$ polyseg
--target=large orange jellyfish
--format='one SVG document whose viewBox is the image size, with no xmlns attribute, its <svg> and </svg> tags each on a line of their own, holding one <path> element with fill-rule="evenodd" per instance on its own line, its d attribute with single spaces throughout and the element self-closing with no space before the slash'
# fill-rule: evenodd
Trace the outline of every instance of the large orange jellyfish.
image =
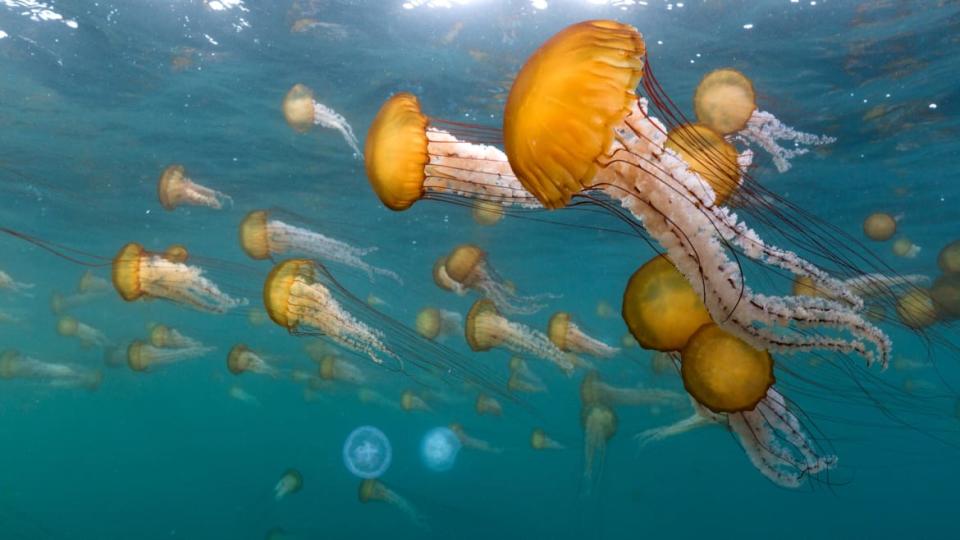
<svg viewBox="0 0 960 540">
<path fill-rule="evenodd" d="M 535 313 L 544 307 L 543 301 L 550 299 L 553 295 L 521 296 L 495 271 L 490 263 L 486 252 L 477 246 L 470 244 L 462 244 L 454 248 L 443 260 L 442 267 L 446 276 L 461 289 L 473 289 L 482 296 L 491 300 L 502 311 L 507 313 L 528 314 Z M 438 269 L 435 266 L 434 273 L 436 279 Z M 450 290 L 457 290 L 457 286 L 451 286 Z"/>
<path fill-rule="evenodd" d="M 226 203 L 232 203 L 232 199 L 225 194 L 194 182 L 187 174 L 183 166 L 175 163 L 165 168 L 160 177 L 157 188 L 159 201 L 166 210 L 171 211 L 182 205 L 203 206 L 215 209 L 221 209 Z"/>
<path fill-rule="evenodd" d="M 350 125 L 343 116 L 332 109 L 315 100 L 313 91 L 305 85 L 297 83 L 285 95 L 282 106 L 284 116 L 289 126 L 299 133 L 304 133 L 317 126 L 338 131 L 354 152 L 354 156 L 358 158 L 363 155 L 359 147 L 358 141 Z"/>
</svg>

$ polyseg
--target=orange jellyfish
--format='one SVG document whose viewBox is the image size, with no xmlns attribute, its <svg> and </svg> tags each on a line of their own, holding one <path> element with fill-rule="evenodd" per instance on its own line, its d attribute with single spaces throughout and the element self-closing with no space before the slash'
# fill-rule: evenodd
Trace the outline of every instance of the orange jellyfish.
<svg viewBox="0 0 960 540">
<path fill-rule="evenodd" d="M 960 273 L 960 240 L 955 240 L 944 247 L 938 255 L 938 265 L 944 274 L 955 274 Z"/>
<path fill-rule="evenodd" d="M 432 409 L 425 399 L 411 390 L 407 389 L 402 392 L 400 399 L 400 405 L 403 410 L 407 412 L 418 411 L 432 411 Z"/>
<path fill-rule="evenodd" d="M 252 259 L 262 260 L 285 254 L 295 253 L 327 262 L 332 262 L 354 268 L 366 273 L 371 281 L 378 275 L 390 278 L 402 284 L 402 280 L 396 272 L 373 266 L 362 258 L 375 251 L 376 247 L 364 248 L 354 247 L 342 241 L 297 225 L 287 223 L 276 218 L 270 210 L 257 210 L 247 214 L 240 226 L 240 242 L 243 249 Z"/>
<path fill-rule="evenodd" d="M 378 502 L 384 502 L 400 510 L 415 525 L 422 528 L 427 528 L 426 521 L 412 504 L 407 500 L 389 488 L 377 479 L 365 479 L 361 481 L 358 492 L 358 498 L 361 503 Z"/>
<path fill-rule="evenodd" d="M 634 388 L 624 388 L 611 385 L 601 381 L 597 371 L 589 371 L 580 384 L 580 398 L 585 407 L 594 403 L 601 403 L 611 406 L 653 406 L 666 405 L 678 407 L 686 403 L 686 399 L 681 394 L 668 390 L 638 387 Z"/>
<path fill-rule="evenodd" d="M 253 351 L 243 344 L 237 344 L 232 347 L 227 356 L 227 365 L 228 369 L 232 374 L 237 375 L 245 373 L 254 373 L 269 376 L 277 379 L 280 375 L 280 371 L 261 355 Z"/>
<path fill-rule="evenodd" d="M 23 282 L 19 282 L 15 280 L 7 273 L 0 269 L 0 291 L 8 291 L 16 293 L 25 294 L 28 290 L 34 288 L 33 284 Z"/>
<path fill-rule="evenodd" d="M 182 205 L 207 207 L 220 210 L 225 204 L 232 204 L 232 199 L 227 195 L 197 183 L 188 177 L 183 166 L 178 164 L 173 164 L 164 169 L 159 179 L 157 188 L 159 200 L 164 209 L 171 211 Z"/>
<path fill-rule="evenodd" d="M 135 340 L 127 347 L 127 364 L 133 371 L 142 372 L 158 367 L 173 364 L 203 356 L 213 351 L 214 347 L 193 347 L 170 349 L 158 348 L 139 340 Z"/>
<path fill-rule="evenodd" d="M 486 394 L 480 393 L 477 397 L 475 403 L 475 409 L 478 415 L 502 416 L 502 406 L 498 400 Z"/>
<path fill-rule="evenodd" d="M 508 389 L 512 392 L 537 393 L 546 391 L 543 381 L 529 368 L 524 360 L 518 356 L 511 356 L 509 363 L 509 367 L 510 375 L 508 381 Z"/>
<path fill-rule="evenodd" d="M 477 246 L 470 244 L 463 244 L 454 248 L 444 261 L 443 267 L 448 277 L 463 288 L 477 291 L 481 296 L 489 299 L 496 304 L 497 308 L 506 313 L 525 314 L 534 314 L 545 306 L 541 303 L 553 295 L 523 296 L 517 295 L 509 284 L 500 277 L 490 264 L 486 253 Z"/>
<path fill-rule="evenodd" d="M 415 326 L 418 333 L 424 337 L 431 340 L 442 338 L 452 334 L 458 331 L 463 322 L 462 317 L 459 313 L 453 311 L 441 309 L 433 307 L 425 307 L 418 312 L 415 322 Z"/>
<path fill-rule="evenodd" d="M 319 374 L 321 379 L 329 381 L 339 381 L 356 385 L 362 385 L 367 383 L 367 378 L 360 367 L 345 359 L 332 354 L 328 354 L 322 358 L 319 364 Z"/>
<path fill-rule="evenodd" d="M 620 350 L 607 344 L 586 334 L 578 325 L 573 322 L 570 314 L 566 312 L 557 312 L 550 319 L 548 323 L 548 338 L 562 351 L 585 354 L 591 356 L 601 358 L 609 358 L 615 356 Z"/>
<path fill-rule="evenodd" d="M 436 261 L 433 267 L 432 274 L 434 282 L 438 287 L 446 291 L 453 292 L 459 296 L 466 295 L 467 288 L 452 279 L 447 272 L 445 264 L 446 262 L 446 256 L 441 256 Z"/>
<path fill-rule="evenodd" d="M 61 363 L 48 362 L 24 355 L 13 349 L 0 352 L 0 380 L 7 380 L 18 379 L 36 382 L 52 388 L 97 390 L 102 381 L 102 375 L 100 371 L 87 369 L 77 366 Z"/>
<path fill-rule="evenodd" d="M 499 204 L 489 201 L 482 200 L 476 202 L 472 211 L 472 215 L 475 222 L 484 226 L 492 226 L 499 222 L 505 214 L 503 206 Z"/>
<path fill-rule="evenodd" d="M 936 303 L 927 290 L 914 288 L 898 298 L 896 306 L 896 310 L 900 320 L 909 328 L 920 329 L 930 326 L 938 320 Z"/>
<path fill-rule="evenodd" d="M 313 91 L 305 85 L 297 83 L 285 95 L 282 106 L 284 116 L 286 121 L 291 128 L 300 133 L 305 133 L 316 126 L 338 131 L 354 152 L 354 156 L 358 158 L 363 156 L 351 126 L 342 115 L 315 100 Z"/>
<path fill-rule="evenodd" d="M 715 193 L 715 204 L 724 205 L 741 184 L 741 169 L 740 156 L 736 148 L 710 127 L 702 124 L 683 124 L 669 131 L 664 146 L 678 155 L 687 165 L 689 171 L 698 174 Z"/>
<path fill-rule="evenodd" d="M 185 263 L 189 260 L 190 254 L 186 247 L 180 244 L 174 244 L 169 246 L 164 250 L 163 255 L 169 261 L 177 263 Z"/>
<path fill-rule="evenodd" d="M 561 450 L 565 449 L 565 446 L 549 437 L 543 429 L 539 428 L 534 428 L 531 433 L 530 442 L 531 447 L 536 450 Z"/>
<path fill-rule="evenodd" d="M 602 472 L 605 460 L 607 442 L 617 433 L 618 419 L 614 411 L 608 405 L 598 402 L 583 405 L 581 412 L 581 422 L 584 432 L 584 476 L 588 483 L 592 483 L 594 476 L 594 467 L 598 469 L 596 476 L 598 480 Z"/>
<path fill-rule="evenodd" d="M 494 446 L 488 441 L 474 437 L 467 433 L 461 423 L 451 423 L 448 427 L 457 437 L 460 441 L 463 447 L 484 452 L 497 454 L 502 453 L 502 449 Z"/>
<path fill-rule="evenodd" d="M 901 237 L 894 241 L 892 247 L 892 251 L 896 256 L 906 258 L 916 258 L 922 249 L 921 247 L 916 245 L 908 237 Z"/>
<path fill-rule="evenodd" d="M 156 324 L 150 330 L 149 340 L 151 345 L 158 348 L 167 348 L 171 349 L 188 348 L 202 348 L 203 344 L 197 340 L 187 336 L 175 329 L 162 324 Z"/>
<path fill-rule="evenodd" d="M 886 241 L 893 237 L 897 229 L 897 223 L 895 218 L 887 213 L 878 212 L 872 214 L 865 219 L 863 223 L 863 229 L 866 236 L 870 239 L 876 241 Z"/>
<path fill-rule="evenodd" d="M 215 313 L 223 313 L 236 307 L 246 305 L 246 299 L 233 298 L 220 290 L 217 285 L 208 279 L 200 268 L 168 260 L 163 255 L 149 252 L 142 245 L 135 243 L 129 243 L 122 248 L 113 260 L 112 271 L 112 280 L 114 287 L 123 299 L 129 302 L 144 298 L 160 298 L 186 305 L 198 310 Z"/>
<path fill-rule="evenodd" d="M 501 315 L 492 301 L 486 298 L 475 301 L 467 315 L 465 325 L 465 338 L 471 349 L 478 352 L 487 351 L 495 347 L 502 347 L 519 354 L 525 354 L 552 362 L 569 375 L 580 362 L 573 354 L 564 352 L 553 344 L 546 335 L 523 325 L 509 320 Z"/>
<path fill-rule="evenodd" d="M 77 338 L 83 347 L 90 347 L 94 346 L 102 348 L 110 347 L 111 342 L 101 331 L 70 316 L 62 316 L 57 323 L 57 331 L 59 335 Z"/>
<path fill-rule="evenodd" d="M 295 469 L 290 468 L 286 471 L 274 487 L 275 500 L 279 501 L 289 495 L 299 492 L 303 486 L 303 478 L 301 473 Z"/>
</svg>

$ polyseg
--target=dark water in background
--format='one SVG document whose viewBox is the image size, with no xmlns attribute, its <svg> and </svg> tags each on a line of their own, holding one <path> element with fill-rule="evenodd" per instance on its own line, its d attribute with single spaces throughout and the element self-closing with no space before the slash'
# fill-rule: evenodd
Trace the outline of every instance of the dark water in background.
<svg viewBox="0 0 960 540">
<path fill-rule="evenodd" d="M 401 2 L 247 2 L 216 11 L 204 2 L 37 2 L 2 0 L 0 12 L 0 224 L 109 258 L 126 242 L 137 241 L 154 250 L 179 241 L 199 255 L 241 263 L 251 269 L 222 268 L 212 275 L 258 305 L 260 284 L 270 265 L 247 260 L 236 241 L 237 222 L 251 209 L 278 206 L 309 217 L 332 235 L 379 250 L 370 261 L 403 275 L 407 288 L 351 274 L 341 279 L 362 298 L 371 292 L 389 302 L 384 311 L 407 322 L 427 303 L 465 312 L 472 300 L 444 293 L 430 284 L 431 263 L 457 243 L 473 241 L 489 249 L 499 272 L 528 291 L 562 293 L 547 311 L 521 320 L 540 329 L 553 309 L 574 311 L 596 336 L 616 344 L 626 329 L 620 319 L 600 319 L 593 310 L 601 298 L 618 308 L 624 282 L 654 252 L 640 238 L 507 218 L 492 229 L 476 226 L 466 209 L 427 201 L 402 214 L 384 210 L 370 190 L 362 167 L 336 132 L 321 129 L 301 136 L 285 125 L 278 105 L 287 88 L 300 81 L 314 88 L 317 99 L 345 116 L 361 139 L 382 101 L 397 90 L 414 91 L 432 116 L 499 125 L 503 94 L 525 58 L 543 40 L 573 21 L 603 17 L 629 22 L 643 32 L 658 80 L 686 113 L 695 84 L 710 69 L 733 65 L 751 75 L 762 107 L 798 129 L 838 137 L 837 144 L 798 159 L 783 176 L 763 157 L 753 175 L 768 187 L 857 236 L 864 216 L 878 209 L 902 216 L 899 229 L 923 249 L 916 259 L 895 258 L 887 245 L 871 245 L 897 272 L 935 274 L 937 251 L 960 233 L 957 155 L 960 4 L 953 2 L 660 2 L 620 7 L 553 1 L 541 12 L 525 2 L 479 1 L 449 7 L 404 9 Z M 588 492 L 581 480 L 583 465 L 577 382 L 535 363 L 551 393 L 530 398 L 528 409 L 507 404 L 503 418 L 477 417 L 469 395 L 432 413 L 412 414 L 358 403 L 350 390 L 337 390 L 308 403 L 295 383 L 245 375 L 238 381 L 224 368 L 225 351 L 241 340 L 290 366 L 310 367 L 303 341 L 273 326 L 251 326 L 244 315 L 208 316 L 162 302 L 126 304 L 112 296 L 75 313 L 119 342 L 145 334 L 145 323 L 159 320 L 218 348 L 206 358 L 146 374 L 108 368 L 98 392 L 53 390 L 4 381 L 0 394 L 0 538 L 262 538 L 271 527 L 283 527 L 292 538 L 422 537 L 427 534 L 390 506 L 357 502 L 357 482 L 342 465 L 339 446 L 356 425 L 377 424 L 394 443 L 394 464 L 382 480 L 413 503 L 439 538 L 811 537 L 936 538 L 956 536 L 955 487 L 959 478 L 956 426 L 939 418 L 900 427 L 880 414 L 815 397 L 795 396 L 841 459 L 829 485 L 814 482 L 794 491 L 777 488 L 753 469 L 735 439 L 716 426 L 638 449 L 632 435 L 689 413 L 624 409 L 598 485 Z M 29 296 L 0 293 L 0 308 L 23 322 L 0 326 L 0 349 L 14 347 L 36 357 L 99 366 L 102 353 L 57 335 L 47 300 L 50 292 L 71 290 L 84 269 L 10 238 L 0 238 L 0 270 L 36 285 Z M 220 212 L 194 207 L 165 213 L 155 198 L 156 177 L 171 162 L 183 162 L 196 180 L 230 193 L 236 204 Z M 453 471 L 433 474 L 420 463 L 418 441 L 428 429 L 454 421 L 506 450 L 500 455 L 463 451 Z M 632 349 L 600 367 L 608 381 L 680 389 L 676 378 L 651 374 L 648 353 Z M 948 393 L 931 368 L 883 374 L 895 387 L 910 379 L 934 396 Z M 303 472 L 305 489 L 278 504 L 271 489 L 288 466 Z M 541 426 L 569 447 L 564 452 L 532 452 L 526 443 L 532 426 Z M 926 353 L 918 337 L 893 329 L 896 355 L 920 360 Z M 411 381 L 371 369 L 379 392 L 394 399 Z M 593 213 L 566 212 L 550 217 L 567 224 L 618 224 Z M 941 378 L 957 381 L 956 355 L 938 351 Z M 227 392 L 235 382 L 259 399 L 260 407 L 232 400 Z M 493 352 L 471 357 L 505 373 L 508 354 Z M 290 32 L 301 17 L 320 22 L 307 32 Z M 944 417 L 952 417 L 952 401 L 940 400 Z M 466 353 L 458 335 L 447 343 Z M 947 444 L 918 431 L 936 432 Z"/>
</svg>

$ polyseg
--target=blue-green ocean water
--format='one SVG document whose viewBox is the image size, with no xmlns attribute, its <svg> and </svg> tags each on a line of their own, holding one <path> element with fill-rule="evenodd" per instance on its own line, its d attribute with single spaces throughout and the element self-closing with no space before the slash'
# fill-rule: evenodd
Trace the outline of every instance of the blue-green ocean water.
<svg viewBox="0 0 960 540">
<path fill-rule="evenodd" d="M 306 217 L 316 229 L 359 246 L 380 248 L 367 259 L 404 277 L 404 287 L 333 265 L 330 271 L 361 300 L 371 293 L 387 302 L 378 309 L 408 326 L 426 304 L 465 313 L 474 299 L 443 292 L 431 282 L 432 263 L 458 243 L 473 242 L 487 250 L 498 273 L 526 292 L 560 294 L 540 313 L 515 319 L 540 330 L 554 310 L 570 310 L 593 335 L 616 346 L 627 329 L 617 314 L 625 281 L 655 251 L 640 238 L 597 229 L 625 229 L 619 221 L 595 211 L 531 214 L 558 224 L 509 216 L 492 228 L 475 225 L 468 208 L 427 200 L 400 214 L 383 208 L 369 187 L 363 166 L 336 132 L 319 128 L 301 135 L 285 125 L 279 102 L 294 82 L 311 86 L 317 99 L 346 117 L 361 142 L 382 101 L 397 91 L 415 92 L 431 116 L 499 127 L 505 91 L 527 55 L 568 23 L 613 17 L 642 31 L 656 77 L 681 110 L 691 115 L 693 87 L 708 70 L 732 65 L 753 78 L 760 106 L 800 130 L 835 136 L 838 142 L 796 159 L 792 170 L 782 175 L 760 154 L 752 175 L 768 188 L 859 239 L 862 219 L 878 209 L 899 216 L 899 231 L 923 249 L 915 259 L 895 258 L 888 242 L 866 245 L 897 272 L 937 275 L 936 254 L 960 233 L 957 154 L 960 3 L 949 1 L 747 1 L 625 2 L 473 0 L 437 7 L 393 1 L 0 1 L 0 13 L 0 225 L 107 260 L 127 241 L 156 250 L 183 242 L 223 288 L 260 306 L 260 288 L 271 264 L 247 259 L 236 240 L 239 221 L 250 210 L 278 207 Z M 925 344 L 917 335 L 889 325 L 897 356 L 923 364 L 913 370 L 868 371 L 891 386 L 870 406 L 851 406 L 851 375 L 814 368 L 803 354 L 779 360 L 823 387 L 789 396 L 810 415 L 810 432 L 840 457 L 837 469 L 794 490 L 777 487 L 754 470 L 735 438 L 718 425 L 639 448 L 633 435 L 690 415 L 690 409 L 620 408 L 618 432 L 609 442 L 599 481 L 585 483 L 578 383 L 546 363 L 529 360 L 550 391 L 504 403 L 503 417 L 478 416 L 473 410 L 474 391 L 451 383 L 429 413 L 359 403 L 354 388 L 343 385 L 305 395 L 303 386 L 290 380 L 229 374 L 224 358 L 232 345 L 242 341 L 288 369 L 315 370 L 299 338 L 272 324 L 252 325 L 243 309 L 217 317 L 161 301 L 126 303 L 113 293 L 71 312 L 118 344 L 145 337 L 148 323 L 163 322 L 217 349 L 203 358 L 142 373 L 103 366 L 103 352 L 57 334 L 49 296 L 72 291 L 86 268 L 4 235 L 0 270 L 35 287 L 20 295 L 0 289 L 0 310 L 18 321 L 0 324 L 0 348 L 104 371 L 96 392 L 0 380 L 0 539 L 259 539 L 278 526 L 291 538 L 956 538 L 960 445 L 950 382 L 960 379 L 957 350 Z M 419 510 L 430 529 L 420 528 L 390 504 L 358 502 L 358 482 L 341 463 L 341 444 L 353 428 L 376 424 L 392 441 L 394 461 L 381 480 Z M 220 211 L 190 206 L 165 212 L 155 197 L 157 177 L 169 163 L 183 163 L 196 181 L 230 194 L 234 203 Z M 464 449 L 451 472 L 433 473 L 420 462 L 419 440 L 430 428 L 455 422 L 504 451 L 497 454 Z M 633 347 L 597 366 L 610 384 L 683 390 L 677 377 L 652 373 L 649 353 Z M 395 402 L 418 382 L 355 357 L 377 391 Z M 505 378 L 508 353 L 471 353 L 458 333 L 445 344 Z M 290 466 L 303 472 L 303 490 L 274 502 L 272 487 Z M 534 452 L 527 439 L 537 425 L 568 447 L 558 452 Z M 258 399 L 256 406 L 233 399 L 228 392 L 236 384 Z M 613 305 L 614 318 L 596 315 L 601 299 Z M 881 410 L 894 402 L 907 412 L 895 419 Z M 772 292 L 777 285 L 757 274 L 756 289 Z M 956 328 L 939 324 L 938 334 L 956 340 Z M 301 19 L 311 19 L 302 33 L 291 29 Z"/>
</svg>

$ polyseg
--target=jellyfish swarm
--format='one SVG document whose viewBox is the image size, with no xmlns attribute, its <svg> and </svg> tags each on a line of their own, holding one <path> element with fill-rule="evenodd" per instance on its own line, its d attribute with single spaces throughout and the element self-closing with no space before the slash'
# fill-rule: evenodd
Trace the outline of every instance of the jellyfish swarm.
<svg viewBox="0 0 960 540">
<path fill-rule="evenodd" d="M 581 411 L 581 424 L 584 431 L 584 478 L 590 483 L 601 476 L 605 459 L 607 442 L 615 435 L 618 425 L 618 419 L 613 409 L 603 403 L 595 402 L 582 406 Z M 595 475 L 594 468 L 599 469 Z"/>
<path fill-rule="evenodd" d="M 543 429 L 539 428 L 534 428 L 531 433 L 530 442 L 531 448 L 538 450 L 561 450 L 566 448 L 563 445 L 549 437 Z"/>
<path fill-rule="evenodd" d="M 502 453 L 502 449 L 494 446 L 488 441 L 474 437 L 467 433 L 461 423 L 451 423 L 448 427 L 456 436 L 461 443 L 463 447 L 484 452 L 497 454 Z"/>
<path fill-rule="evenodd" d="M 295 469 L 288 469 L 283 475 L 274 487 L 275 500 L 279 501 L 289 495 L 299 492 L 303 486 L 303 478 L 300 472 Z"/>
<path fill-rule="evenodd" d="M 321 358 L 318 369 L 320 378 L 326 381 L 339 381 L 356 385 L 362 385 L 367 382 L 367 378 L 359 366 L 355 365 L 348 360 L 332 354 L 329 354 Z"/>
<path fill-rule="evenodd" d="M 827 273 L 793 253 L 766 245 L 727 208 L 716 204 L 716 190 L 692 170 L 681 156 L 666 147 L 667 127 L 646 113 L 646 100 L 635 97 L 634 90 L 640 80 L 659 106 L 668 100 L 650 77 L 644 78 L 646 49 L 642 37 L 633 27 L 613 21 L 590 21 L 570 26 L 546 42 L 521 69 L 508 98 L 504 115 L 504 148 L 518 180 L 548 208 L 564 207 L 575 194 L 601 205 L 605 203 L 581 192 L 598 189 L 621 203 L 666 250 L 667 257 L 695 289 L 714 321 L 757 347 L 776 351 L 824 349 L 856 354 L 885 365 L 889 357 L 890 341 L 884 333 L 861 318 L 862 300 Z M 731 259 L 727 247 L 739 250 L 749 259 L 800 275 L 807 275 L 842 301 L 789 297 L 775 297 L 754 293 L 743 281 L 739 264 Z M 710 152 L 707 159 L 722 159 L 705 144 L 686 150 L 693 153 Z M 749 155 L 738 156 L 739 170 L 747 166 Z"/>
<path fill-rule="evenodd" d="M 89 347 L 94 346 L 102 348 L 109 347 L 111 344 L 110 340 L 99 330 L 88 325 L 70 316 L 63 316 L 58 320 L 57 327 L 58 334 L 64 336 L 77 338 L 83 347 Z"/>
<path fill-rule="evenodd" d="M 248 213 L 240 225 L 240 240 L 243 250 L 252 258 L 258 260 L 268 259 L 280 254 L 296 253 L 327 262 L 333 262 L 363 271 L 372 282 L 375 275 L 387 277 L 402 284 L 401 277 L 391 270 L 375 267 L 364 261 L 363 257 L 375 251 L 378 248 L 360 248 L 352 246 L 342 241 L 305 228 L 283 222 L 272 217 L 270 211 L 258 210 Z"/>
<path fill-rule="evenodd" d="M 803 133 L 783 124 L 771 113 L 759 110 L 756 103 L 753 83 L 742 73 L 729 67 L 709 72 L 697 86 L 694 97 L 694 109 L 697 120 L 722 136 L 735 136 L 749 143 L 756 144 L 770 154 L 779 172 L 785 172 L 791 167 L 790 160 L 809 151 L 805 146 L 817 146 L 835 142 L 836 138 Z M 793 148 L 788 150 L 779 144 L 780 140 L 792 142 Z"/>
<path fill-rule="evenodd" d="M 384 433 L 375 427 L 371 426 L 361 426 L 352 431 L 345 441 L 342 450 L 343 460 L 346 467 L 351 473 L 360 478 L 369 479 L 377 478 L 383 475 L 391 465 L 392 457 L 392 448 L 388 439 Z"/>
<path fill-rule="evenodd" d="M 580 399 L 585 406 L 595 403 L 601 403 L 612 406 L 654 406 L 665 405 L 675 407 L 683 405 L 686 401 L 682 395 L 669 390 L 650 388 L 623 388 L 614 386 L 601 381 L 598 371 L 589 371 L 580 384 Z"/>
<path fill-rule="evenodd" d="M 550 319 L 548 323 L 548 337 L 555 345 L 563 351 L 584 354 L 599 358 L 611 358 L 618 353 L 619 349 L 606 344 L 599 340 L 588 335 L 577 325 L 573 322 L 569 313 L 565 312 L 557 312 Z"/>
<path fill-rule="evenodd" d="M 280 371 L 260 355 L 253 351 L 243 344 L 236 344 L 230 350 L 227 357 L 227 365 L 228 369 L 232 374 L 237 375 L 245 373 L 254 373 L 276 378 L 280 377 Z"/>
<path fill-rule="evenodd" d="M 418 527 L 426 528 L 427 526 L 424 519 L 410 502 L 390 489 L 380 481 L 372 478 L 368 478 L 361 481 L 358 491 L 358 500 L 362 503 L 366 503 L 375 501 L 386 503 L 398 509 Z"/>
<path fill-rule="evenodd" d="M 159 201 L 165 210 L 171 211 L 182 205 L 207 207 L 220 210 L 226 203 L 232 203 L 232 199 L 227 195 L 197 183 L 187 176 L 185 169 L 182 165 L 174 164 L 165 168 L 158 181 L 157 189 Z"/>
<path fill-rule="evenodd" d="M 454 466 L 457 455 L 462 445 L 458 437 L 448 427 L 436 427 L 427 432 L 421 441 L 421 458 L 425 466 L 429 469 L 436 472 L 444 472 L 449 470 Z"/>
<path fill-rule="evenodd" d="M 363 155 L 359 147 L 357 139 L 353 132 L 352 128 L 342 115 L 315 100 L 313 91 L 305 85 L 297 83 L 285 95 L 282 106 L 284 116 L 286 121 L 291 128 L 300 133 L 305 133 L 315 126 L 337 130 L 354 152 L 354 156 L 358 158 Z"/>
<path fill-rule="evenodd" d="M 51 388 L 79 388 L 93 391 L 98 388 L 102 380 L 102 376 L 100 372 L 66 364 L 47 362 L 23 355 L 16 350 L 7 350 L 0 353 L 0 379 L 5 380 L 18 379 L 39 382 Z"/>
<path fill-rule="evenodd" d="M 427 307 L 420 310 L 417 315 L 415 322 L 415 326 L 418 333 L 425 338 L 431 340 L 440 339 L 456 332 L 462 324 L 462 317 L 458 312 L 431 307 Z"/>
<path fill-rule="evenodd" d="M 10 291 L 15 293 L 26 294 L 26 291 L 33 288 L 33 284 L 15 281 L 9 274 L 2 270 L 0 270 L 0 290 Z"/>
<path fill-rule="evenodd" d="M 544 307 L 543 301 L 550 299 L 553 295 L 521 296 L 516 294 L 511 286 L 500 277 L 491 266 L 485 252 L 475 245 L 463 244 L 454 248 L 444 261 L 443 268 L 447 277 L 462 288 L 475 290 L 482 296 L 492 301 L 503 312 L 513 314 L 533 314 Z"/>
<path fill-rule="evenodd" d="M 502 416 L 502 406 L 499 401 L 492 397 L 482 393 L 479 393 L 475 401 L 475 410 L 478 415 Z"/>
<path fill-rule="evenodd" d="M 205 346 L 170 349 L 159 348 L 139 340 L 135 340 L 127 347 L 127 364 L 134 371 L 143 372 L 156 367 L 173 364 L 200 357 L 212 352 L 214 348 Z"/>
<path fill-rule="evenodd" d="M 129 243 L 122 248 L 113 260 L 112 271 L 112 280 L 114 287 L 124 300 L 130 302 L 143 298 L 160 298 L 189 306 L 197 310 L 214 313 L 223 313 L 236 307 L 246 305 L 248 300 L 234 298 L 221 291 L 218 286 L 203 275 L 203 270 L 197 267 L 171 261 L 161 254 L 152 253 L 144 249 L 142 245 L 135 243 Z"/>
<path fill-rule="evenodd" d="M 537 393 L 546 391 L 543 381 L 529 368 L 524 360 L 518 356 L 511 356 L 509 363 L 509 367 L 510 375 L 508 381 L 508 389 L 512 392 Z"/>
<path fill-rule="evenodd" d="M 546 335 L 523 325 L 509 320 L 500 315 L 495 304 L 490 299 L 480 299 L 474 303 L 467 315 L 465 325 L 465 337 L 471 349 L 478 352 L 487 351 L 495 347 L 502 347 L 520 354 L 526 354 L 552 362 L 567 374 L 572 373 L 575 367 L 575 356 L 562 351 L 551 342 Z"/>
</svg>

